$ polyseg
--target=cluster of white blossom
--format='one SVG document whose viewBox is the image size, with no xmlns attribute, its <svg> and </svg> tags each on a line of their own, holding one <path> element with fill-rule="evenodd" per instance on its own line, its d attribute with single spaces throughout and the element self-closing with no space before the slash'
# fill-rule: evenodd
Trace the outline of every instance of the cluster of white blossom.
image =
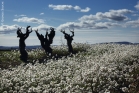
<svg viewBox="0 0 139 93">
<path fill-rule="evenodd" d="M 132 72 L 139 68 L 139 45 L 130 45 L 108 44 L 103 44 L 87 45 L 88 44 L 83 45 L 81 44 L 76 46 L 86 46 L 86 51 L 75 54 L 71 57 L 64 58 L 64 57 L 58 60 L 50 60 L 42 64 L 38 63 L 33 64 L 35 65 L 29 64 L 25 65 L 25 66 L 22 64 L 15 68 L 7 69 L 4 70 L 0 69 L 0 93 L 112 93 L 112 91 L 121 91 L 126 93 L 129 92 L 129 88 L 131 87 L 131 83 L 134 82 L 139 81 L 139 77 L 138 80 L 134 78 Z M 37 54 L 35 49 L 34 51 L 30 51 L 30 54 L 34 55 L 37 57 L 39 54 Z M 41 54 L 41 51 L 41 50 L 36 50 L 40 51 L 39 53 Z M 59 46 L 54 46 L 57 47 Z"/>
</svg>

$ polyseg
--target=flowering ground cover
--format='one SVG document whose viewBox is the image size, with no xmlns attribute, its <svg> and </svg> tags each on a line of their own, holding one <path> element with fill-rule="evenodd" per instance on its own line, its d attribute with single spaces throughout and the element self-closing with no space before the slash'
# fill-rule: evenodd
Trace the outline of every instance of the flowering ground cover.
<svg viewBox="0 0 139 93">
<path fill-rule="evenodd" d="M 139 45 L 131 45 L 109 44 L 97 44 L 93 45 L 85 44 L 74 44 L 73 46 L 76 53 L 68 55 L 66 46 L 55 46 L 53 47 L 55 56 L 49 59 L 49 55 L 45 55 L 44 51 L 40 49 L 36 49 L 28 51 L 29 55 L 29 60 L 33 62 L 26 65 L 24 65 L 24 63 L 19 60 L 19 51 L 15 50 L 11 52 L 1 52 L 0 57 L 0 59 L 1 63 L 7 62 L 8 66 L 4 66 L 7 67 L 3 69 L 1 64 L 0 74 L 0 93 L 137 93 L 139 90 Z M 11 64 L 15 62 L 16 63 L 12 66 L 8 65 Z M 16 64 L 17 62 L 17 66 L 13 66 Z"/>
</svg>

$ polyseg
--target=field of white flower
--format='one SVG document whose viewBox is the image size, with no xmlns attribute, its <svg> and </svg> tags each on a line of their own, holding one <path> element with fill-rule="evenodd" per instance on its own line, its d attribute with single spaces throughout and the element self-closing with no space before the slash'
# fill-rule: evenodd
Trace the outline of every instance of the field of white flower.
<svg viewBox="0 0 139 93">
<path fill-rule="evenodd" d="M 76 44 L 72 47 L 76 48 L 81 47 L 79 48 L 85 49 L 85 51 L 79 52 L 73 55 L 71 55 L 65 58 L 64 55 L 61 59 L 55 60 L 51 59 L 47 60 L 48 59 L 43 58 L 43 63 L 41 64 L 36 61 L 35 65 L 29 64 L 25 65 L 21 64 L 16 67 L 9 67 L 9 69 L 0 69 L 0 93 L 137 93 L 139 90 L 139 45 L 130 45 L 108 44 L 97 44 L 93 45 L 85 44 Z M 33 58 L 38 57 L 40 58 L 41 54 L 44 55 L 44 51 L 39 49 L 29 51 L 29 55 L 33 56 Z M 7 55 L 5 52 L 2 56 L 6 56 L 10 55 L 14 57 L 20 53 L 18 51 L 14 51 L 12 54 L 8 52 Z M 56 51 L 60 50 L 61 51 L 67 51 L 66 47 L 57 46 L 53 47 Z M 13 61 L 17 59 L 15 58 L 11 59 L 13 60 Z"/>
</svg>

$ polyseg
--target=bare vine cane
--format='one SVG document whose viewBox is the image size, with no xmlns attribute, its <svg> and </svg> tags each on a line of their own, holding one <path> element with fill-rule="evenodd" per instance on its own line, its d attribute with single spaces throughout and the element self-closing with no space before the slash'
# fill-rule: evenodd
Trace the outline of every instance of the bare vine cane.
<svg viewBox="0 0 139 93">
<path fill-rule="evenodd" d="M 40 41 L 42 48 L 45 49 L 44 42 L 44 36 L 43 35 L 38 33 L 38 29 L 36 30 L 35 31 L 37 36 Z"/>
<path fill-rule="evenodd" d="M 44 39 L 44 43 L 45 49 L 44 47 L 46 54 L 51 55 L 52 55 L 52 48 L 50 46 L 51 42 L 50 37 L 48 33 L 48 29 L 46 29 L 46 34 Z"/>
<path fill-rule="evenodd" d="M 50 44 L 54 43 L 53 42 L 53 38 L 55 37 L 55 32 L 54 28 L 51 27 L 50 30 L 51 30 L 49 34 L 48 35 Z"/>
</svg>

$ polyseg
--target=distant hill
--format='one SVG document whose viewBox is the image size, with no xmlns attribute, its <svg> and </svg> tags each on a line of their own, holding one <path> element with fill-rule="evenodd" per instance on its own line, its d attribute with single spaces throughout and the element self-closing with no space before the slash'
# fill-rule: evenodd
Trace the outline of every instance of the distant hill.
<svg viewBox="0 0 139 93">
<path fill-rule="evenodd" d="M 135 45 L 139 44 L 139 43 L 133 43 L 124 41 L 122 42 L 111 42 L 99 43 L 102 44 L 120 44 L 131 45 Z"/>
<path fill-rule="evenodd" d="M 126 45 L 130 44 L 134 44 L 130 42 L 109 42 L 111 43 L 122 44 L 128 44 Z"/>
<path fill-rule="evenodd" d="M 124 41 L 122 42 L 111 42 L 99 43 L 100 44 L 109 44 L 111 43 L 114 44 L 112 43 L 116 44 L 120 44 L 131 45 L 135 45 L 139 44 L 139 43 L 133 43 Z M 19 49 L 19 46 L 0 46 L 0 50 L 8 50 L 15 49 Z M 32 49 L 41 48 L 41 46 L 39 45 L 35 45 L 33 46 L 26 46 L 26 49 Z"/>
<path fill-rule="evenodd" d="M 0 46 L 0 50 L 8 50 L 15 49 L 19 49 L 19 46 Z M 35 45 L 33 46 L 26 46 L 26 49 L 32 49 L 41 48 L 41 46 L 39 45 Z"/>
</svg>

